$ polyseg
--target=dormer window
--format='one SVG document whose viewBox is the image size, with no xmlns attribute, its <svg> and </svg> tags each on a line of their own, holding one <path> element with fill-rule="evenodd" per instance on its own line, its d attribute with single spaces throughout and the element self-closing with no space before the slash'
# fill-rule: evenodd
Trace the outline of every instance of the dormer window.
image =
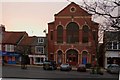
<svg viewBox="0 0 120 80">
<path fill-rule="evenodd" d="M 44 38 L 38 38 L 38 43 L 44 43 Z"/>
</svg>

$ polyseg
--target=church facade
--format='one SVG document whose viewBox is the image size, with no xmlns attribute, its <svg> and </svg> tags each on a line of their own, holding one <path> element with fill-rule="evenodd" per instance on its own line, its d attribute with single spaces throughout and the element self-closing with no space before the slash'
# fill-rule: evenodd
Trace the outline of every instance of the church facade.
<svg viewBox="0 0 120 80">
<path fill-rule="evenodd" d="M 66 63 L 68 63 L 72 65 L 83 64 L 91 63 L 95 60 L 96 54 L 96 48 L 98 44 L 98 24 L 92 21 L 92 15 L 88 13 L 77 4 L 73 2 L 71 2 L 71 3 L 58 13 L 54 15 L 55 21 L 50 23 L 48 23 L 48 60 L 52 60 L 56 61 L 57 64 Z"/>
</svg>

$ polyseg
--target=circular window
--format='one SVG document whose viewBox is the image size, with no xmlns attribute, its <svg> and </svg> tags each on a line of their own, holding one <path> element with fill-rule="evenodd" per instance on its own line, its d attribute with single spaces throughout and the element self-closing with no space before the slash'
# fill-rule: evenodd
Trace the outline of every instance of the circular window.
<svg viewBox="0 0 120 80">
<path fill-rule="evenodd" d="M 76 8 L 75 7 L 71 7 L 70 10 L 70 12 L 75 12 L 76 10 Z"/>
</svg>

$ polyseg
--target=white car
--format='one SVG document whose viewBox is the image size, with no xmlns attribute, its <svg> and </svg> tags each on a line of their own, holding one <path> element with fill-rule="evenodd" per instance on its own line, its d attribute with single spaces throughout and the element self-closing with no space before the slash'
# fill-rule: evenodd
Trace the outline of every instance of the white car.
<svg viewBox="0 0 120 80">
<path fill-rule="evenodd" d="M 65 70 L 63 71 L 67 70 L 68 71 L 72 70 L 72 66 L 68 63 L 65 63 L 60 65 L 60 70 L 62 71 Z"/>
<path fill-rule="evenodd" d="M 107 72 L 112 73 L 119 73 L 120 70 L 120 66 L 116 64 L 110 64 L 107 68 Z"/>
</svg>

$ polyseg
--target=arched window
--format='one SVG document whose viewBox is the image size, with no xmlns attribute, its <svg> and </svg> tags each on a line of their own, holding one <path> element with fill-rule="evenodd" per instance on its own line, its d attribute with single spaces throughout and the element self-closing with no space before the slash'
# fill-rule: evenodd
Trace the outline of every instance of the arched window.
<svg viewBox="0 0 120 80">
<path fill-rule="evenodd" d="M 61 64 L 62 62 L 62 51 L 58 51 L 58 59 L 57 57 L 58 61 L 58 64 Z"/>
<path fill-rule="evenodd" d="M 88 43 L 89 35 L 89 27 L 86 25 L 84 25 L 82 31 L 83 31 L 82 35 L 83 33 L 82 42 L 84 43 Z"/>
<path fill-rule="evenodd" d="M 63 28 L 60 24 L 57 28 L 57 43 L 63 43 Z"/>
<path fill-rule="evenodd" d="M 79 41 L 79 26 L 74 22 L 72 22 L 68 24 L 66 30 L 67 31 L 66 34 L 67 39 L 67 43 L 78 43 Z"/>
</svg>

